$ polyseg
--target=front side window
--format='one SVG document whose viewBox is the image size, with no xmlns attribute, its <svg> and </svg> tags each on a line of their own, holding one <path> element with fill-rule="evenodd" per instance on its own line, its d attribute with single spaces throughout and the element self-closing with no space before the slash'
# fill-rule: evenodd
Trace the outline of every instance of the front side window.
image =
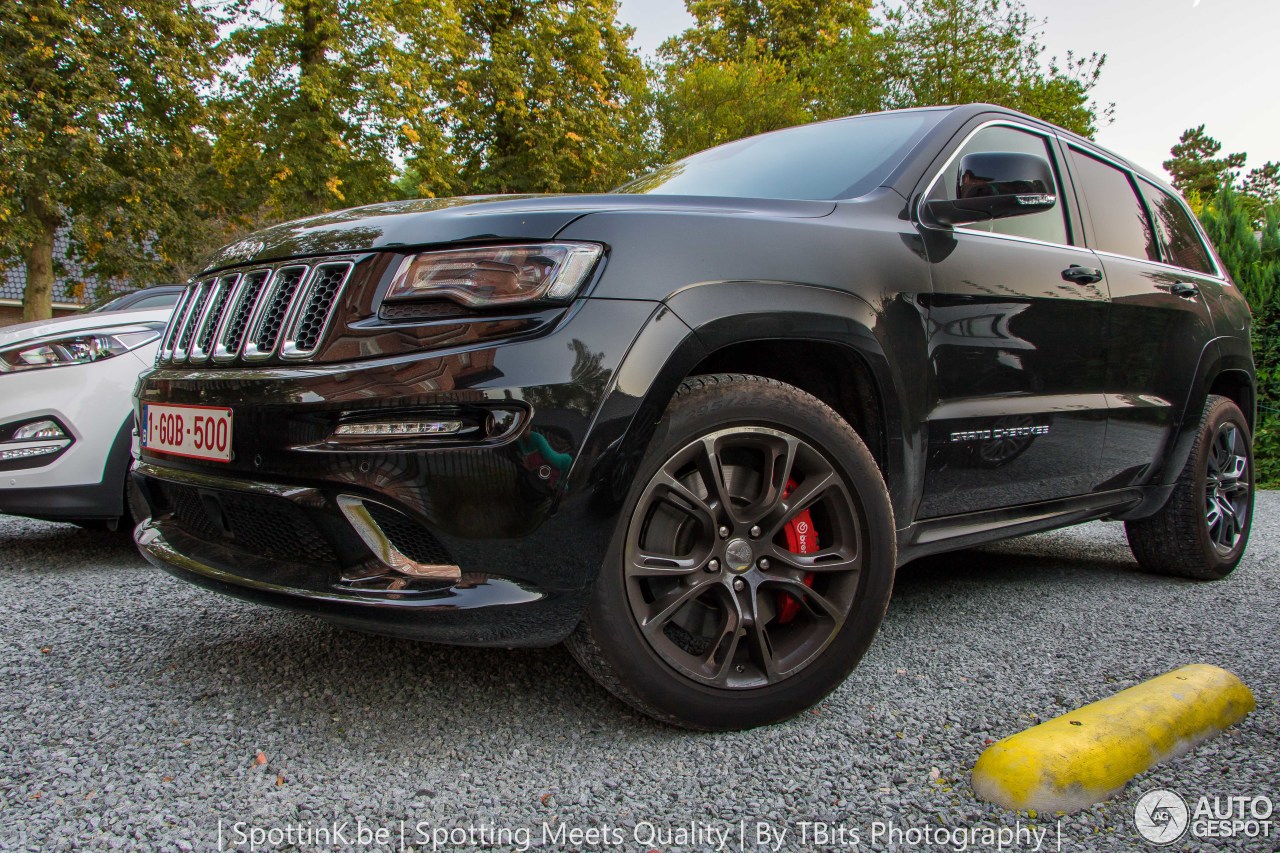
<svg viewBox="0 0 1280 853">
<path fill-rule="evenodd" d="M 966 155 L 978 153 L 1018 153 L 1031 154 L 1047 160 L 1053 165 L 1054 159 L 1046 137 L 1005 126 L 991 126 L 979 131 L 971 137 L 933 186 L 929 195 L 929 200 L 955 200 L 965 177 L 961 173 L 961 163 Z M 1057 244 L 1069 244 L 1064 197 L 1055 177 L 1055 191 L 1059 202 L 1053 209 L 1024 215 L 962 225 L 956 230 L 973 230 L 1026 238 Z"/>
<path fill-rule="evenodd" d="M 1215 273 L 1214 267 L 1194 225 L 1182 204 L 1168 192 L 1143 179 L 1140 184 L 1153 216 L 1157 235 L 1165 251 L 1167 263 L 1190 270 L 1211 275 Z"/>
<path fill-rule="evenodd" d="M 1132 258 L 1161 261 L 1155 233 L 1137 189 L 1128 173 L 1081 151 L 1071 147 L 1072 172 L 1078 187 L 1085 197 L 1094 233 L 1095 249 Z"/>
</svg>

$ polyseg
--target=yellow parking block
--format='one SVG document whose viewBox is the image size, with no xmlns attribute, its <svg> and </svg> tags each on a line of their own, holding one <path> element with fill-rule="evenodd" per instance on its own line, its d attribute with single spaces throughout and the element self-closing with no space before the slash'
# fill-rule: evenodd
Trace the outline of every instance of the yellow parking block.
<svg viewBox="0 0 1280 853">
<path fill-rule="evenodd" d="M 979 798 L 1008 808 L 1071 812 L 1111 797 L 1136 775 L 1162 761 L 1181 754 L 1244 718 L 1256 705 L 1251 691 L 1233 674 L 1214 665 L 1196 664 L 1185 666 L 994 743 L 978 758 L 972 776 L 972 787 Z"/>
</svg>

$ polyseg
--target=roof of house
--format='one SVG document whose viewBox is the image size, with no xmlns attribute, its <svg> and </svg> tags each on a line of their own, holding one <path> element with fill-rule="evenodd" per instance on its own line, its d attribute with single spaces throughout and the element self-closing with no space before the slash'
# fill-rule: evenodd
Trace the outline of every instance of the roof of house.
<svg viewBox="0 0 1280 853">
<path fill-rule="evenodd" d="M 56 304 L 71 304 L 80 305 L 92 303 L 100 296 L 97 292 L 100 285 L 105 283 L 111 292 L 122 292 L 134 286 L 124 279 L 115 279 L 104 282 L 86 272 L 83 264 L 69 256 L 70 235 L 65 227 L 56 231 L 54 243 L 55 276 L 52 301 Z M 14 301 L 21 302 L 25 291 L 26 265 L 20 261 L 14 261 L 0 268 L 0 302 Z"/>
</svg>

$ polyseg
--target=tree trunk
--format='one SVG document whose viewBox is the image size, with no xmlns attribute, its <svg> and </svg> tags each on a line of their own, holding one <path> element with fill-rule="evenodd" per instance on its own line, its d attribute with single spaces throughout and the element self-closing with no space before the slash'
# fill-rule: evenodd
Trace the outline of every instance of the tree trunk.
<svg viewBox="0 0 1280 853">
<path fill-rule="evenodd" d="M 53 266 L 53 251 L 57 219 L 47 215 L 47 206 L 39 199 L 29 210 L 35 214 L 33 218 L 37 224 L 37 232 L 25 248 L 24 257 L 26 268 L 26 279 L 23 301 L 23 320 L 27 322 L 52 318 L 52 293 L 54 281 Z"/>
</svg>

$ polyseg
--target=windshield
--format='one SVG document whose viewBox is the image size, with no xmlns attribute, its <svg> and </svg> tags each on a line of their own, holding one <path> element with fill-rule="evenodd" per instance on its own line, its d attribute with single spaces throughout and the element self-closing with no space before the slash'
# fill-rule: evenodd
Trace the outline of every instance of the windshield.
<svg viewBox="0 0 1280 853">
<path fill-rule="evenodd" d="M 86 313 L 91 313 L 108 312 L 116 310 L 122 307 L 122 303 L 128 302 L 136 291 L 130 291 L 123 294 L 116 294 L 105 297 L 94 302 L 82 309 Z"/>
<path fill-rule="evenodd" d="M 822 200 L 856 198 L 879 186 L 926 132 L 946 113 L 938 109 L 875 114 L 806 125 L 743 139 L 704 151 L 655 170 L 615 190 L 620 193 L 690 195 L 753 198 Z"/>
</svg>

